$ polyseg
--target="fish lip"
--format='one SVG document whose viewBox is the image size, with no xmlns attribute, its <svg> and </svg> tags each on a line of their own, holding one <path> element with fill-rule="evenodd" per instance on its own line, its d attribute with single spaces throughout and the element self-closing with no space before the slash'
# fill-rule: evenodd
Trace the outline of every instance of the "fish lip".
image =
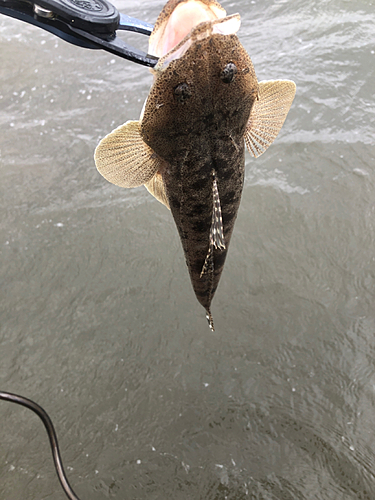
<svg viewBox="0 0 375 500">
<path fill-rule="evenodd" d="M 209 37 L 215 34 L 230 35 L 237 33 L 240 27 L 241 21 L 240 14 L 236 13 L 226 17 L 202 22 L 192 28 L 190 32 L 174 47 L 168 52 L 164 56 L 160 57 L 156 65 L 151 71 L 156 74 L 166 70 L 169 64 L 174 60 L 182 58 L 189 48 L 200 41 Z M 229 31 L 227 34 L 226 31 L 224 24 L 226 24 Z"/>
</svg>

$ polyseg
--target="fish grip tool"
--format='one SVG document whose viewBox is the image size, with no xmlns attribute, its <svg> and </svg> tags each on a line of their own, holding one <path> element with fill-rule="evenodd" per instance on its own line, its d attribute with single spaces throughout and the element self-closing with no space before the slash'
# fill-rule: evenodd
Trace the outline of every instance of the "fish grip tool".
<svg viewBox="0 0 375 500">
<path fill-rule="evenodd" d="M 102 49 L 121 57 L 145 66 L 153 67 L 159 59 L 127 44 L 115 34 L 117 30 L 123 30 L 150 35 L 153 29 L 153 25 L 118 12 L 115 6 L 106 0 L 37 0 L 37 4 L 31 0 L 0 0 L 0 13 L 20 20 L 39 27 L 51 33 L 68 42 L 81 47 L 92 49 Z"/>
</svg>

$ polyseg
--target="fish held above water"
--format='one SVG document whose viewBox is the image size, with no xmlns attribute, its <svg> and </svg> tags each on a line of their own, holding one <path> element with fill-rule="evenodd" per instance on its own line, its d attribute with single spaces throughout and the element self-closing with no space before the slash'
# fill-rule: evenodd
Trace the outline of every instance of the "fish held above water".
<svg viewBox="0 0 375 500">
<path fill-rule="evenodd" d="M 282 127 L 295 95 L 295 83 L 288 80 L 257 81 L 252 61 L 236 35 L 240 25 L 240 15 L 227 16 L 225 10 L 214 0 L 170 0 L 159 15 L 149 42 L 149 53 L 160 58 L 153 71 L 154 81 L 139 121 L 128 121 L 103 139 L 95 150 L 95 162 L 100 173 L 110 182 L 128 188 L 144 184 L 152 195 L 171 210 L 182 244 L 193 287 L 198 300 L 205 309 L 210 327 L 214 329 L 210 306 L 221 276 L 239 206 L 244 180 L 245 158 L 245 143 L 252 156 L 258 157 L 271 145 Z"/>
</svg>

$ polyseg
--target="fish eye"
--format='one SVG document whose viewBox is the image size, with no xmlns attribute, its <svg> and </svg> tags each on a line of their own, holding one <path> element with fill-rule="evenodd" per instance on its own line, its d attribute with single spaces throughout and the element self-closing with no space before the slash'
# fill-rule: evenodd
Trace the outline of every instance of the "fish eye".
<svg viewBox="0 0 375 500">
<path fill-rule="evenodd" d="M 187 99 L 191 97 L 192 93 L 190 88 L 188 84 L 186 83 L 181 83 L 174 88 L 174 94 L 176 98 L 179 102 L 185 102 Z"/>
<path fill-rule="evenodd" d="M 231 83 L 235 79 L 237 72 L 237 68 L 235 64 L 231 62 L 225 66 L 225 67 L 220 76 L 220 77 L 224 83 Z"/>
</svg>

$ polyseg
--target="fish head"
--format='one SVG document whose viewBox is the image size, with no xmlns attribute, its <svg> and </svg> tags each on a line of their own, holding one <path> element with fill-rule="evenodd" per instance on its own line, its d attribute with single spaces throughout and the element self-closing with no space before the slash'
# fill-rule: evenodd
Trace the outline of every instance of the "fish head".
<svg viewBox="0 0 375 500">
<path fill-rule="evenodd" d="M 210 142 L 231 136 L 239 141 L 243 138 L 252 107 L 258 96 L 258 83 L 251 59 L 235 34 L 240 25 L 240 16 L 236 14 L 231 16 L 201 22 L 190 30 L 182 40 L 160 59 L 154 70 L 155 80 L 145 105 L 141 123 L 142 136 L 147 144 L 159 155 L 167 161 L 185 156 L 196 147 L 196 138 L 203 135 L 210 136 Z M 166 26 L 165 31 L 169 41 L 172 37 Z M 164 41 L 161 37 L 159 45 Z"/>
</svg>

